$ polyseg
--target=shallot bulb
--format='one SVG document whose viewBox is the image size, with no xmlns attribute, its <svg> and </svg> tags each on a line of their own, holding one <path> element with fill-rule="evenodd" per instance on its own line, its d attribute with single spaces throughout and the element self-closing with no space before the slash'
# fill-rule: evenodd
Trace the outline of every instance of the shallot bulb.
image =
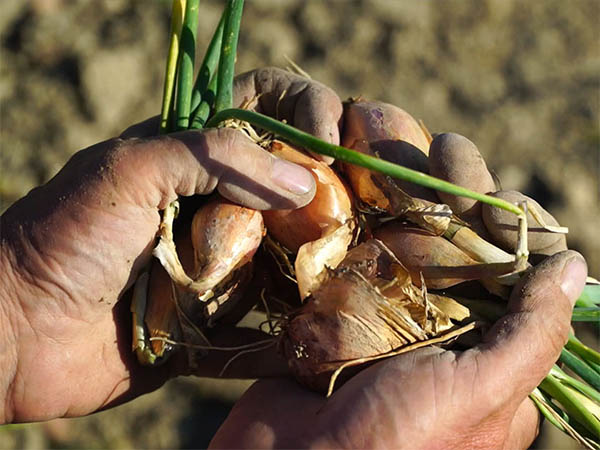
<svg viewBox="0 0 600 450">
<path fill-rule="evenodd" d="M 376 156 L 421 172 L 428 173 L 428 158 L 429 142 L 421 127 L 413 117 L 405 111 L 395 106 L 380 102 L 370 102 L 359 99 L 346 105 L 344 119 L 343 146 L 369 155 Z M 350 164 L 342 164 L 355 195 L 367 204 L 385 210 L 390 210 L 390 197 L 393 193 L 392 187 L 384 175 L 372 172 L 362 167 Z M 395 180 L 395 184 L 410 196 L 437 202 L 437 197 L 433 191 L 411 183 Z"/>
<path fill-rule="evenodd" d="M 186 343 L 205 342 L 204 337 L 198 335 L 198 331 L 210 325 L 233 309 L 241 298 L 251 276 L 251 261 L 265 233 L 261 212 L 234 204 L 218 196 L 202 206 L 195 214 L 191 226 L 191 233 L 177 240 L 182 250 L 180 256 L 176 250 L 172 232 L 173 211 L 167 211 L 169 219 L 163 222 L 160 241 L 154 252 L 165 270 L 153 269 L 144 320 L 151 340 L 150 346 L 157 356 L 162 356 L 170 347 L 163 338 L 171 340 L 182 335 Z"/>
<path fill-rule="evenodd" d="M 294 210 L 276 210 L 263 212 L 264 221 L 268 231 L 277 241 L 289 250 L 296 253 L 303 244 L 314 241 L 331 233 L 354 217 L 351 197 L 347 188 L 335 172 L 328 166 L 322 163 L 282 142 L 274 141 L 271 147 L 271 152 L 278 157 L 300 165 L 311 172 L 316 182 L 316 192 L 314 198 L 307 206 Z"/>
</svg>

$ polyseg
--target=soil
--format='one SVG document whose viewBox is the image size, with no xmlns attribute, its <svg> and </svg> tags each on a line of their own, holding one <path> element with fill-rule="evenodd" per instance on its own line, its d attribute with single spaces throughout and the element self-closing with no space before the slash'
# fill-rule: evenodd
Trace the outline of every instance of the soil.
<svg viewBox="0 0 600 450">
<path fill-rule="evenodd" d="M 431 132 L 457 131 L 474 141 L 506 189 L 517 189 L 534 198 L 570 230 L 569 247 L 581 251 L 588 259 L 591 276 L 600 277 L 599 201 L 600 95 L 600 2 L 593 0 L 522 2 L 511 0 L 412 2 L 381 0 L 349 1 L 257 0 L 247 1 L 239 46 L 238 73 L 265 65 L 288 66 L 287 57 L 299 65 L 314 78 L 334 88 L 342 98 L 361 96 L 396 104 L 425 122 Z M 75 151 L 119 133 L 129 125 L 159 112 L 171 2 L 155 0 L 89 2 L 60 0 L 4 0 L 0 14 L 0 99 L 1 105 L 0 212 L 35 186 L 51 178 Z M 106 448 L 129 447 L 204 447 L 248 382 L 174 380 L 159 391 L 124 406 L 86 418 L 0 428 L 0 448 L 75 447 Z M 198 42 L 207 43 L 219 17 L 223 2 L 202 0 Z M 538 443 L 539 447 L 564 445 L 554 441 Z"/>
</svg>

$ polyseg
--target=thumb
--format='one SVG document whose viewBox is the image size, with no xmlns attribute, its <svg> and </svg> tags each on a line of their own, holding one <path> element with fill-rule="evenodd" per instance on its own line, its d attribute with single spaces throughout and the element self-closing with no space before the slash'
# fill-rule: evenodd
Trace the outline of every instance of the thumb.
<svg viewBox="0 0 600 450">
<path fill-rule="evenodd" d="M 508 307 L 508 313 L 497 322 L 486 336 L 483 344 L 468 355 L 476 357 L 477 376 L 481 391 L 493 402 L 512 400 L 518 405 L 541 381 L 547 374 L 559 356 L 568 336 L 573 305 L 583 290 L 587 273 L 587 266 L 582 256 L 575 251 L 565 251 L 548 258 L 523 277 L 513 290 Z"/>
<path fill-rule="evenodd" d="M 163 208 L 178 197 L 196 194 L 207 194 L 216 189 L 226 198 L 236 203 L 255 209 L 291 209 L 303 206 L 314 197 L 315 183 L 311 173 L 299 166 L 275 157 L 257 145 L 240 132 L 232 129 L 223 128 L 203 131 L 186 131 L 169 135 L 145 139 L 123 140 L 117 149 L 117 155 L 111 158 L 113 178 L 128 182 L 119 184 L 132 187 L 130 194 L 134 196 L 137 203 L 147 207 Z"/>
</svg>

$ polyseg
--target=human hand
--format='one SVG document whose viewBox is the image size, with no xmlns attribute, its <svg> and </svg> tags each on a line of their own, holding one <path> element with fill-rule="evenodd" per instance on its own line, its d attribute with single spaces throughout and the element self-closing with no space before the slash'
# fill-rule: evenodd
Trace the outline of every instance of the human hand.
<svg viewBox="0 0 600 450">
<path fill-rule="evenodd" d="M 0 422 L 42 420 L 57 417 L 82 415 L 122 402 L 158 387 L 170 377 L 186 371 L 177 360 L 156 368 L 139 367 L 131 351 L 131 322 L 128 301 L 121 301 L 141 270 L 150 260 L 160 219 L 159 211 L 179 196 L 208 193 L 215 190 L 228 199 L 255 209 L 294 208 L 305 205 L 314 195 L 314 181 L 310 173 L 295 165 L 276 159 L 234 130 L 188 131 L 160 137 L 148 137 L 157 129 L 155 120 L 150 120 L 126 130 L 120 138 L 109 140 L 78 152 L 54 178 L 45 185 L 35 189 L 5 212 L 1 219 L 2 234 L 0 259 L 2 268 L 0 322 L 2 326 L 0 360 L 3 371 L 0 381 Z M 306 114 L 330 116 L 308 100 L 308 107 L 295 105 L 295 118 L 301 122 Z M 323 95 L 321 87 L 305 96 Z"/>
<path fill-rule="evenodd" d="M 296 127 L 325 141 L 336 145 L 340 144 L 340 128 L 343 110 L 340 99 L 331 89 L 320 83 L 278 68 L 270 67 L 244 73 L 236 77 L 236 82 L 234 86 L 234 105 L 239 106 L 247 104 L 249 108 L 257 112 L 268 115 Z M 315 158 L 329 164 L 333 163 L 333 158 L 318 154 L 312 154 Z"/>
<path fill-rule="evenodd" d="M 237 404 L 212 441 L 211 446 L 217 448 L 526 448 L 538 433 L 539 413 L 527 395 L 540 383 L 557 359 L 568 336 L 572 306 L 582 291 L 588 269 L 582 257 L 573 251 L 566 251 L 548 258 L 525 276 L 513 290 L 507 312 L 485 336 L 483 343 L 465 352 L 446 351 L 434 347 L 403 354 L 376 364 L 364 370 L 347 382 L 328 399 L 306 390 L 291 379 L 262 380 L 254 384 Z"/>
<path fill-rule="evenodd" d="M 515 448 L 528 446 L 537 434 L 539 413 L 527 396 L 539 384 L 559 355 L 568 335 L 572 305 L 584 286 L 587 270 L 584 260 L 575 252 L 562 252 L 548 259 L 524 277 L 513 290 L 507 313 L 486 335 L 481 345 L 462 353 L 433 348 L 419 350 L 378 363 L 361 372 L 336 391 L 329 400 L 306 390 L 290 379 L 266 380 L 257 382 L 239 402 L 213 440 L 213 447 L 284 447 L 407 448 L 498 447 Z M 429 158 L 423 158 L 436 175 L 485 193 L 494 190 L 494 182 L 477 150 L 472 143 L 457 135 L 440 135 L 432 144 Z M 481 206 L 459 198 L 443 197 L 456 212 L 480 229 L 484 226 L 481 216 Z M 485 223 L 496 231 L 509 229 L 514 225 L 505 223 L 506 216 L 495 217 Z M 539 231 L 529 232 L 531 244 L 545 250 Z M 393 124 L 370 131 L 380 139 L 379 130 L 393 137 Z M 502 244 L 510 250 L 516 243 L 516 236 L 511 236 Z M 413 157 L 408 162 L 421 160 Z"/>
</svg>

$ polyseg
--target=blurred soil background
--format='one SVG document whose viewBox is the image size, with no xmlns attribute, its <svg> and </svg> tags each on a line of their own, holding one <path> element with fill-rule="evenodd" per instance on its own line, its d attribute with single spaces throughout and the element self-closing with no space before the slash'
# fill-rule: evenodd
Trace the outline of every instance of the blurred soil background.
<svg viewBox="0 0 600 450">
<path fill-rule="evenodd" d="M 592 276 L 600 277 L 599 201 L 600 97 L 600 1 L 591 0 L 519 2 L 515 0 L 431 1 L 370 0 L 358 1 L 247 0 L 239 45 L 238 72 L 266 65 L 287 66 L 286 55 L 315 78 L 334 88 L 342 98 L 361 95 L 398 105 L 424 121 L 432 132 L 455 131 L 473 140 L 506 189 L 517 189 L 533 197 L 570 229 L 568 245 L 586 255 Z M 0 9 L 0 109 L 1 139 L 0 164 L 0 212 L 40 183 L 52 177 L 75 151 L 115 135 L 129 125 L 159 112 L 169 24 L 170 2 L 155 0 L 124 1 L 3 0 Z M 234 402 L 250 382 L 183 379 L 170 382 L 160 390 L 121 407 L 85 418 L 0 428 L 0 448 L 204 448 Z M 198 42 L 207 43 L 220 15 L 223 2 L 202 0 Z M 536 448 L 569 448 L 570 442 L 546 430 L 536 444 Z"/>
</svg>

